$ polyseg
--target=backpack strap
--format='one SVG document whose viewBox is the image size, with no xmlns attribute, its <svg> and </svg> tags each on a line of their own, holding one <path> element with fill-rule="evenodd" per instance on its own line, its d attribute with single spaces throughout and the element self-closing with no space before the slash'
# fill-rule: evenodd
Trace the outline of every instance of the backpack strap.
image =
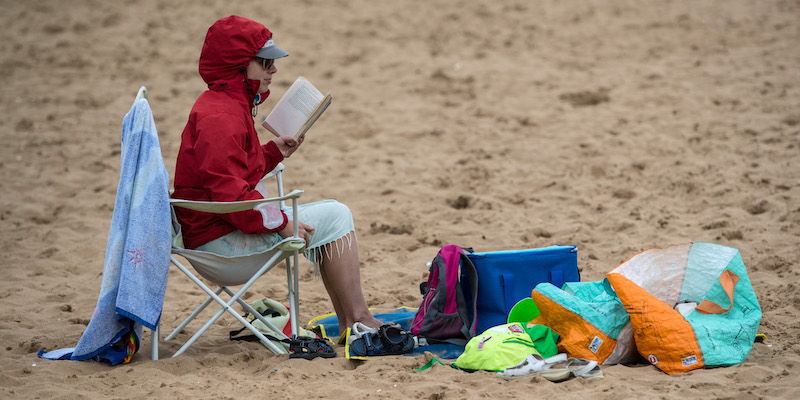
<svg viewBox="0 0 800 400">
<path fill-rule="evenodd" d="M 236 336 L 247 328 L 243 328 L 241 329 L 229 332 L 229 339 L 232 341 L 260 342 L 260 340 L 257 336 L 253 334 L 242 336 Z M 271 341 L 280 342 L 290 344 L 292 340 L 286 339 L 277 338 L 269 334 L 262 332 L 265 337 Z"/>
<path fill-rule="evenodd" d="M 446 298 L 445 307 L 443 311 L 446 314 L 452 314 L 458 312 L 457 306 L 458 296 L 458 290 L 460 270 L 459 266 L 461 254 L 463 253 L 460 247 L 455 245 L 447 245 L 440 250 L 440 255 L 444 264 L 445 272 L 445 276 Z"/>
<path fill-rule="evenodd" d="M 241 329 L 232 331 L 229 332 L 229 339 L 233 341 L 260 341 L 260 339 L 256 336 L 254 334 L 240 337 L 235 337 L 246 329 L 246 327 L 242 327 Z M 258 312 L 264 317 L 269 316 L 273 318 L 279 317 L 281 315 L 278 311 L 268 308 L 263 311 Z M 269 339 L 275 341 L 280 341 L 286 343 L 290 343 L 280 339 L 276 338 L 266 333 L 262 332 L 263 335 Z M 250 317 L 249 313 L 245 313 L 242 317 L 246 320 Z"/>
<path fill-rule="evenodd" d="M 478 287 L 478 276 L 476 268 L 466 253 L 462 251 L 461 254 L 461 272 L 465 275 L 470 292 L 471 297 L 464 302 L 469 308 L 464 315 L 469 316 L 471 315 L 471 320 L 465 321 L 465 329 L 462 331 L 467 339 L 471 338 L 476 335 L 477 321 L 477 309 Z"/>
</svg>

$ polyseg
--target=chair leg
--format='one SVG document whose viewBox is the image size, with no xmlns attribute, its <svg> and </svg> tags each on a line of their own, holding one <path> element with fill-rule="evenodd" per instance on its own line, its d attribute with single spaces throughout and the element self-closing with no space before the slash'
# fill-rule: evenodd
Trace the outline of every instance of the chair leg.
<svg viewBox="0 0 800 400">
<path fill-rule="evenodd" d="M 292 336 L 297 338 L 297 326 L 299 315 L 298 311 L 299 295 L 299 250 L 295 249 L 292 253 L 292 255 L 286 259 L 287 273 L 292 275 L 289 278 L 288 286 L 290 301 L 290 313 L 292 324 L 291 323 Z M 298 215 L 298 204 L 297 199 L 292 199 L 292 205 L 293 215 Z M 293 235 L 298 238 L 298 226 L 296 223 L 293 228 Z"/>
<path fill-rule="evenodd" d="M 223 307 L 210 319 L 176 352 L 172 357 L 175 357 L 181 354 L 197 340 L 221 315 L 225 312 L 225 308 Z"/>
<path fill-rule="evenodd" d="M 151 360 L 158 360 L 158 351 L 159 339 L 159 335 L 160 323 L 155 329 L 151 331 Z"/>
<path fill-rule="evenodd" d="M 293 334 L 297 334 L 297 324 L 299 321 L 299 257 L 299 251 L 296 251 L 293 256 L 294 260 L 293 266 L 294 268 L 294 284 L 292 293 L 294 300 L 295 307 L 294 308 L 294 314 L 293 321 L 295 321 L 295 325 L 293 328 Z"/>
<path fill-rule="evenodd" d="M 213 297 L 210 296 L 189 316 L 169 335 L 165 338 L 165 342 L 171 340 L 182 330 L 198 315 L 213 301 Z M 218 295 L 223 291 L 223 287 L 219 287 L 214 293 Z"/>
<path fill-rule="evenodd" d="M 231 304 L 237 300 L 241 293 L 237 293 L 236 298 L 231 299 L 229 303 L 225 303 L 224 300 L 215 295 L 214 298 L 217 302 L 223 305 L 214 315 L 171 357 L 175 357 L 183 353 L 190 346 L 218 319 L 223 315 L 226 311 L 232 315 L 258 338 L 275 354 L 286 354 L 285 350 L 277 346 L 268 339 L 256 328 L 252 324 L 246 320 L 230 307 Z"/>
<path fill-rule="evenodd" d="M 287 284 L 289 295 L 291 327 L 292 337 L 298 337 L 298 311 L 299 267 L 298 269 L 299 261 L 298 253 L 296 250 L 292 256 L 286 259 Z"/>
<path fill-rule="evenodd" d="M 282 257 L 286 257 L 290 304 L 291 326 L 293 338 L 297 336 L 299 274 L 298 267 L 299 259 L 297 250 L 293 251 L 294 264 L 290 261 L 290 257 L 280 253 L 276 254 L 235 293 L 231 292 L 227 287 L 221 286 L 214 292 L 171 255 L 171 262 L 204 291 L 208 294 L 209 298 L 173 331 L 165 340 L 171 340 L 191 321 L 213 301 L 217 302 L 221 307 L 172 357 L 180 355 L 187 349 L 215 322 L 227 311 L 232 315 L 258 338 L 267 347 L 275 354 L 284 354 L 288 352 L 267 338 L 257 329 L 234 310 L 231 305 L 237 302 L 267 325 L 280 334 L 279 336 L 286 337 L 283 333 L 249 306 L 241 297 L 252 285 L 257 279 L 268 272 Z M 218 296 L 223 290 L 233 298 L 227 302 Z M 157 350 L 153 351 L 156 358 Z"/>
<path fill-rule="evenodd" d="M 237 301 L 242 294 L 261 276 L 271 269 L 277 259 L 277 255 L 268 262 L 242 286 L 238 292 L 227 302 L 220 298 L 217 292 L 212 291 L 208 286 L 191 273 L 173 257 L 171 257 L 174 264 L 215 301 L 222 306 L 213 316 L 171 357 L 175 357 L 183 353 L 192 344 L 226 311 L 232 315 L 258 338 L 271 350 L 277 354 L 284 354 L 287 352 L 270 341 L 260 332 L 234 310 L 230 306 Z M 222 286 L 218 291 L 227 289 Z"/>
</svg>

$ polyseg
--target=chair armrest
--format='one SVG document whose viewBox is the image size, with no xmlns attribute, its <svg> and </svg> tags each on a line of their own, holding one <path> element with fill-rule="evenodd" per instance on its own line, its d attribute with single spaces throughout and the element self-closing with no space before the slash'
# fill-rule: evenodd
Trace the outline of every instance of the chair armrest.
<svg viewBox="0 0 800 400">
<path fill-rule="evenodd" d="M 285 169 L 285 166 L 281 163 L 279 162 L 275 168 L 271 171 L 264 175 L 261 179 L 261 181 L 268 179 L 276 175 L 281 172 Z"/>
<path fill-rule="evenodd" d="M 304 192 L 301 190 L 295 190 L 283 196 L 252 200 L 229 202 L 196 201 L 179 199 L 170 199 L 169 201 L 172 206 L 179 207 L 204 212 L 219 214 L 224 214 L 249 210 L 262 203 L 290 200 L 297 201 Z"/>
</svg>

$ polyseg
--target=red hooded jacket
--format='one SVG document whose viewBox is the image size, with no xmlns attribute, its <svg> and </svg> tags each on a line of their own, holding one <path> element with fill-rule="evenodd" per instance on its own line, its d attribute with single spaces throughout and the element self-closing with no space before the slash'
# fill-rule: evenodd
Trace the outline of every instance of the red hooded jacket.
<svg viewBox="0 0 800 400">
<path fill-rule="evenodd" d="M 264 198 L 254 187 L 264 174 L 272 170 L 284 158 L 273 141 L 261 146 L 250 111 L 260 82 L 246 79 L 246 69 L 251 59 L 272 36 L 271 32 L 260 23 L 237 16 L 230 16 L 219 20 L 208 29 L 199 62 L 199 73 L 209 87 L 197 100 L 191 111 L 181 139 L 181 144 L 176 162 L 173 198 L 224 202 Z M 239 229 L 245 233 L 261 233 L 276 232 L 286 227 L 287 220 L 285 213 L 283 225 L 270 231 L 264 227 L 261 213 L 253 210 L 224 215 L 212 214 L 177 208 L 176 213 L 182 229 L 184 244 L 187 248 L 194 248 Z M 263 100 L 269 95 L 269 91 L 261 96 Z"/>
</svg>

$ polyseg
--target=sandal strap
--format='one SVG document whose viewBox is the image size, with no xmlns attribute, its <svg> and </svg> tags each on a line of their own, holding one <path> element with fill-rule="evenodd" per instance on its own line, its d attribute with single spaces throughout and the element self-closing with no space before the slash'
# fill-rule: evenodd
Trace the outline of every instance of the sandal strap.
<svg viewBox="0 0 800 400">
<path fill-rule="evenodd" d="M 569 361 L 570 363 L 569 367 L 573 374 L 578 377 L 581 377 L 585 376 L 598 366 L 598 362 L 593 360 L 584 359 L 570 358 Z"/>
<path fill-rule="evenodd" d="M 355 322 L 351 330 L 351 336 L 354 335 L 360 337 L 366 334 L 377 333 L 379 329 L 371 328 L 360 322 Z"/>
<path fill-rule="evenodd" d="M 403 330 L 397 327 L 389 325 L 383 325 L 378 330 L 379 337 L 384 346 L 384 352 L 391 353 L 396 353 L 405 352 L 404 350 L 407 346 L 409 341 L 413 341 L 413 336 L 411 336 L 409 332 Z M 389 330 L 396 330 L 398 335 L 397 338 L 390 336 Z"/>
<path fill-rule="evenodd" d="M 560 362 L 564 362 L 568 360 L 568 357 L 566 353 L 560 353 L 556 355 L 545 359 L 543 361 L 548 364 L 552 364 Z"/>
</svg>

